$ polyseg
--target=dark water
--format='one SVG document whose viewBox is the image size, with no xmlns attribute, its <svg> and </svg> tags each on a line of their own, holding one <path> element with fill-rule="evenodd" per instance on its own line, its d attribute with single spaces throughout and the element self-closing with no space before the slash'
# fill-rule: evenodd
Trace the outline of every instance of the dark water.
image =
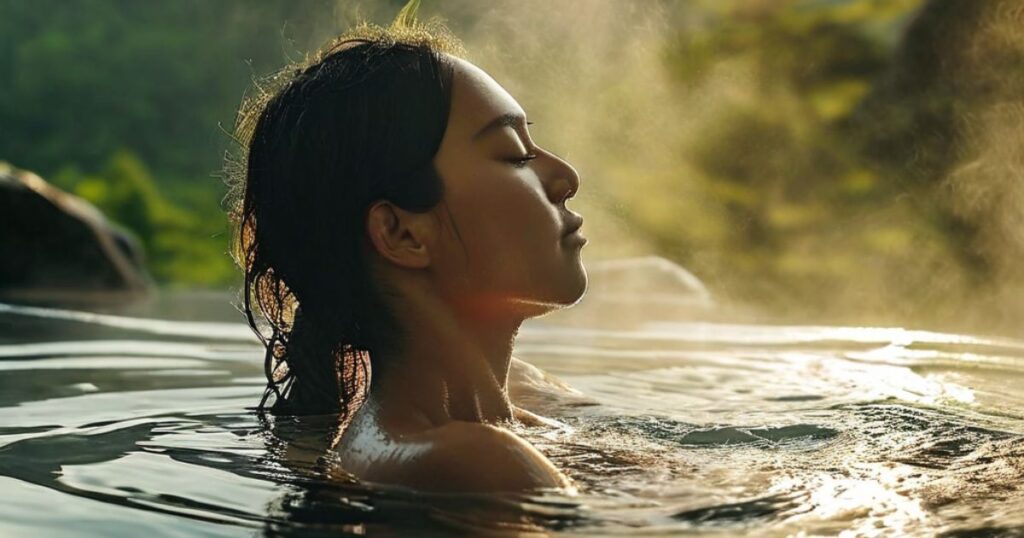
<svg viewBox="0 0 1024 538">
<path fill-rule="evenodd" d="M 564 379 L 584 394 L 576 398 L 524 394 L 524 403 L 563 422 L 559 428 L 520 430 L 577 482 L 578 495 L 439 496 L 352 482 L 323 447 L 328 418 L 263 422 L 252 411 L 263 386 L 260 348 L 221 296 L 187 298 L 116 316 L 0 304 L 0 536 L 213 536 L 367 534 L 390 535 L 536 531 L 573 534 L 814 535 L 1022 535 L 1024 523 L 1024 342 L 896 329 L 722 324 L 648 320 L 626 329 L 608 330 L 535 321 L 521 330 L 515 355 Z"/>
</svg>

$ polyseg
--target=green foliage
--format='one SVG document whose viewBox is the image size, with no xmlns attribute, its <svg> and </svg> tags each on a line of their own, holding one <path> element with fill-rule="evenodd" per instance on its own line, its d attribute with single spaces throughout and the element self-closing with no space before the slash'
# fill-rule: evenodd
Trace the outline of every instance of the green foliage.
<svg viewBox="0 0 1024 538">
<path fill-rule="evenodd" d="M 4 2 L 0 8 L 0 107 L 0 155 L 44 175 L 52 174 L 64 163 L 76 163 L 85 168 L 96 168 L 121 146 L 128 146 L 162 175 L 205 180 L 220 164 L 220 155 L 228 140 L 217 125 L 232 123 L 235 108 L 254 74 L 262 74 L 281 65 L 286 57 L 282 28 L 286 21 L 308 26 L 309 17 L 324 10 L 325 2 L 270 0 L 261 2 L 184 0 L 172 2 L 136 2 L 128 0 L 40 0 L 31 2 Z"/>
<path fill-rule="evenodd" d="M 286 61 L 286 50 L 307 49 L 315 17 L 332 12 L 329 0 L 204 1 L 138 2 L 130 0 L 40 0 L 29 2 L 0 2 L 0 157 L 43 176 L 97 204 L 110 218 L 135 232 L 145 245 L 151 269 L 158 281 L 218 286 L 233 280 L 227 249 L 225 214 L 218 206 L 224 190 L 221 181 L 212 177 L 220 168 L 236 108 L 253 77 L 274 70 Z M 285 31 L 290 23 L 303 29 L 300 43 L 287 42 Z"/>
<path fill-rule="evenodd" d="M 666 48 L 664 60 L 684 93 L 724 85 L 723 80 L 745 80 L 747 84 L 714 101 L 697 136 L 685 144 L 684 153 L 702 177 L 709 198 L 725 210 L 732 233 L 716 244 L 691 246 L 718 252 L 714 269 L 736 294 L 761 302 L 816 312 L 835 304 L 909 312 L 923 303 L 913 299 L 915 284 L 934 277 L 955 283 L 965 272 L 955 264 L 949 235 L 935 226 L 935 199 L 930 192 L 907 192 L 900 171 L 862 150 L 876 129 L 864 117 L 865 104 L 884 86 L 901 43 L 895 37 L 924 2 L 909 0 L 897 2 L 825 2 L 783 1 L 771 3 L 717 2 L 707 10 L 715 15 L 714 23 L 678 35 Z M 950 295 L 937 302 L 933 296 L 924 302 L 931 308 L 952 304 L 958 299 Z M 878 305 L 878 299 L 897 291 L 902 302 Z"/>
<path fill-rule="evenodd" d="M 838 308 L 901 317 L 956 317 L 971 298 L 1017 284 L 1010 272 L 1024 252 L 1024 242 L 1009 223 L 1019 222 L 1023 211 L 999 200 L 1020 198 L 1022 190 L 1006 179 L 1019 173 L 1020 144 L 993 140 L 992 131 L 1015 136 L 1024 100 L 1024 34 L 1020 9 L 1013 1 L 963 2 L 904 0 L 895 2 L 782 0 L 774 2 L 723 1 L 703 5 L 707 23 L 677 34 L 665 48 L 664 61 L 678 85 L 678 95 L 726 90 L 705 102 L 695 133 L 682 147 L 706 199 L 724 210 L 731 233 L 711 243 L 686 245 L 692 252 L 715 251 L 713 270 L 732 292 L 757 302 L 814 312 Z M 666 247 L 680 248 L 681 236 Z"/>
<path fill-rule="evenodd" d="M 161 189 L 143 162 L 130 150 L 116 150 L 96 174 L 83 174 L 74 167 L 67 167 L 53 177 L 54 183 L 94 204 L 109 218 L 135 235 L 145 248 L 149 268 L 157 279 L 162 282 L 209 286 L 223 285 L 234 281 L 236 271 L 227 253 L 228 232 L 223 210 L 219 206 L 217 192 L 204 185 L 193 186 L 185 182 L 173 183 Z"/>
</svg>

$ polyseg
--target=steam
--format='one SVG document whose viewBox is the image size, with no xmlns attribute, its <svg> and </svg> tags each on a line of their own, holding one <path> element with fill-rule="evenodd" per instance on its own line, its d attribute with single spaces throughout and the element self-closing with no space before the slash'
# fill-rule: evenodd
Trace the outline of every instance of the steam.
<svg viewBox="0 0 1024 538">
<path fill-rule="evenodd" d="M 689 56 L 679 44 L 715 33 L 724 20 L 748 20 L 752 29 L 790 17 L 803 22 L 800 2 L 613 1 L 555 2 L 540 0 L 450 0 L 421 3 L 419 17 L 441 16 L 466 45 L 469 57 L 515 95 L 534 123 L 530 132 L 539 144 L 568 160 L 581 174 L 582 188 L 569 207 L 587 216 L 585 262 L 656 255 L 674 261 L 703 280 L 718 303 L 745 302 L 782 317 L 853 323 L 917 325 L 1016 333 L 1023 312 L 1024 270 L 1024 181 L 1024 8 L 1016 1 L 998 0 L 976 8 L 977 17 L 954 17 L 933 31 L 935 53 L 947 69 L 899 99 L 891 99 L 881 75 L 805 91 L 777 71 L 786 59 L 738 45 L 739 53 Z M 906 26 L 919 18 L 942 15 L 942 2 L 902 0 L 880 7 L 858 2 L 832 3 L 840 29 L 857 21 L 889 36 L 876 41 L 891 49 L 883 57 L 896 65 Z M 338 2 L 333 17 L 310 35 L 323 39 L 363 18 L 386 25 L 395 15 L 393 4 Z M 900 123 L 937 103 L 950 127 L 950 137 Z M 892 140 L 908 142 L 886 162 L 875 160 L 873 142 L 888 150 Z M 843 131 L 829 123 L 848 116 L 855 120 Z M 919 74 L 910 71 L 903 82 L 915 86 Z M 931 144 L 931 136 L 952 143 Z"/>
</svg>

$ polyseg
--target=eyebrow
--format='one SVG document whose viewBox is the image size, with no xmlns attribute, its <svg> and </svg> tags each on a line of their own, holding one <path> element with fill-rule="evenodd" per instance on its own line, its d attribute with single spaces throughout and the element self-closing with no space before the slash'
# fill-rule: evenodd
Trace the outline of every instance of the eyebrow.
<svg viewBox="0 0 1024 538">
<path fill-rule="evenodd" d="M 521 124 L 526 123 L 526 119 L 524 115 L 513 113 L 505 113 L 495 118 L 478 131 L 472 136 L 471 140 L 475 141 L 491 131 L 497 129 L 505 127 L 515 127 Z"/>
</svg>

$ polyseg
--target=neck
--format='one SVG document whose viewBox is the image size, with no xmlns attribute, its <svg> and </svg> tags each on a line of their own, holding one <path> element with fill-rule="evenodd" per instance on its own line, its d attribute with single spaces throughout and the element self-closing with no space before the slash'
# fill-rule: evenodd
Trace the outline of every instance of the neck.
<svg viewBox="0 0 1024 538">
<path fill-rule="evenodd" d="M 373 388 L 371 396 L 384 412 L 392 408 L 397 415 L 414 413 L 435 425 L 452 420 L 479 422 L 496 422 L 512 419 L 512 407 L 507 394 L 507 378 L 514 338 L 522 321 L 519 317 L 499 314 L 494 308 L 486 305 L 452 304 L 428 293 L 404 295 L 402 304 L 392 310 L 401 313 L 399 322 L 403 331 L 403 347 L 389 356 L 374 357 Z"/>
</svg>

